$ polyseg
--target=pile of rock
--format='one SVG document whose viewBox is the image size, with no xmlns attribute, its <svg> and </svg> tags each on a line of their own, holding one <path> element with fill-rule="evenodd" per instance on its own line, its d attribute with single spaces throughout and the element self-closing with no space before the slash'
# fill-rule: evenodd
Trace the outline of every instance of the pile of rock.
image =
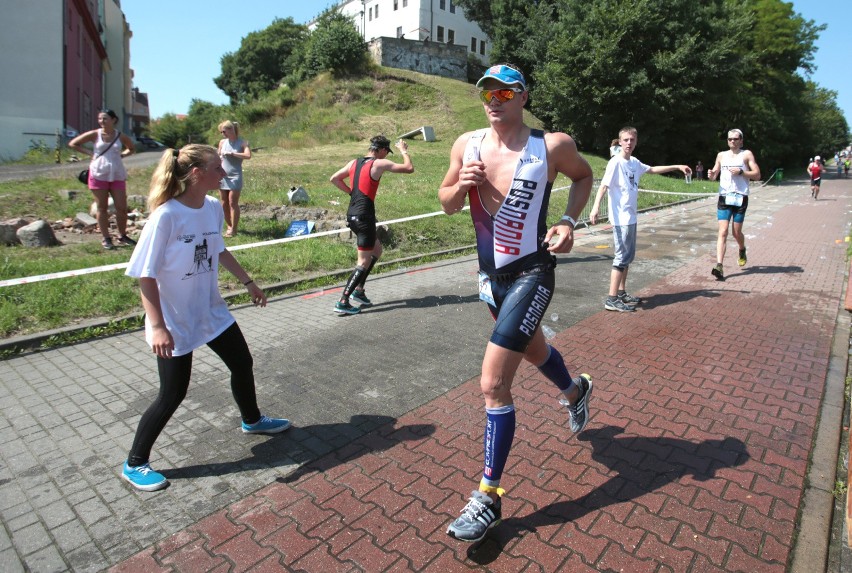
<svg viewBox="0 0 852 573">
<path fill-rule="evenodd" d="M 28 216 L 0 221 L 0 245 L 21 245 L 27 247 L 45 247 L 62 245 L 55 232 L 78 234 L 82 236 L 91 235 L 93 239 L 98 239 L 101 235 L 97 226 L 97 210 L 96 205 L 93 201 L 89 213 L 79 212 L 75 216 L 51 223 L 33 216 Z M 133 208 L 128 213 L 127 234 L 132 236 L 143 228 L 147 219 L 144 209 L 146 198 L 139 195 L 130 195 L 128 199 L 128 206 Z M 109 207 L 111 235 L 118 235 L 115 220 L 115 210 L 110 197 Z M 70 200 L 75 198 L 76 191 L 62 190 L 60 195 Z"/>
<path fill-rule="evenodd" d="M 27 247 L 54 246 L 60 244 L 55 235 L 49 223 L 42 219 L 30 220 L 26 218 L 19 218 L 0 221 L 0 244 L 7 245 L 15 245 L 19 244 Z"/>
</svg>

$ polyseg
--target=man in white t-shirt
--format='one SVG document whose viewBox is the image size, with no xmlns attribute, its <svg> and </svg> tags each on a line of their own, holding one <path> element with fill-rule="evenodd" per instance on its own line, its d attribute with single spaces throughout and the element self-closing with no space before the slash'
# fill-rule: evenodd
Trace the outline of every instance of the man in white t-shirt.
<svg viewBox="0 0 852 573">
<path fill-rule="evenodd" d="M 604 192 L 608 192 L 609 202 L 609 219 L 613 226 L 614 256 L 608 295 L 604 302 L 605 309 L 620 312 L 633 312 L 642 299 L 626 293 L 626 283 L 629 265 L 635 257 L 639 179 L 645 173 L 660 174 L 678 170 L 687 175 L 691 175 L 692 170 L 686 165 L 648 166 L 631 155 L 638 142 L 638 131 L 632 127 L 624 127 L 619 132 L 620 152 L 610 159 L 590 213 L 590 222 L 595 225 Z"/>
</svg>

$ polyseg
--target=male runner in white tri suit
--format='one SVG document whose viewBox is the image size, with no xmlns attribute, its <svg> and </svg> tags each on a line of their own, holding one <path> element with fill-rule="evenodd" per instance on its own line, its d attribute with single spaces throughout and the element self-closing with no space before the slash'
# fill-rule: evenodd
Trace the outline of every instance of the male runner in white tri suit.
<svg viewBox="0 0 852 573">
<path fill-rule="evenodd" d="M 727 142 L 729 149 L 718 153 L 714 166 L 708 172 L 708 179 L 712 181 L 718 179 L 720 183 L 717 210 L 718 229 L 717 240 L 717 261 L 710 273 L 720 281 L 725 280 L 723 264 L 726 251 L 726 244 L 729 226 L 738 246 L 738 265 L 742 268 L 747 262 L 747 254 L 744 235 L 742 228 L 749 201 L 749 180 L 760 180 L 761 172 L 752 152 L 743 148 L 744 142 L 743 132 L 738 129 L 730 129 L 727 136 Z"/>
</svg>

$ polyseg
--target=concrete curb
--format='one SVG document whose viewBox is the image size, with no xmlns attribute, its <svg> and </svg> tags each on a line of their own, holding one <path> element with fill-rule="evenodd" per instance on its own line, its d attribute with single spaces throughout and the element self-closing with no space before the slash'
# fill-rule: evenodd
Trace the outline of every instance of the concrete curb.
<svg viewBox="0 0 852 573">
<path fill-rule="evenodd" d="M 791 573 L 808 573 L 826 570 L 832 526 L 837 461 L 840 450 L 842 423 L 845 404 L 845 381 L 848 359 L 850 316 L 843 310 L 839 310 L 834 331 L 831 354 L 817 430 L 815 435 L 803 498 L 802 510 L 798 522 L 798 536 L 795 543 L 790 568 Z"/>
<path fill-rule="evenodd" d="M 97 318 L 74 325 L 0 340 L 0 361 L 8 357 L 2 354 L 17 355 L 27 352 L 37 352 L 84 341 L 94 340 L 141 329 L 141 327 L 119 328 L 115 331 L 105 335 L 88 337 L 77 341 L 44 347 L 45 342 L 54 337 L 67 337 L 91 329 L 106 328 L 111 325 L 144 319 L 144 313 L 135 313 L 116 318 Z M 331 279 L 346 276 L 352 269 L 340 269 L 334 271 L 326 272 L 263 286 L 264 291 L 269 296 L 293 291 L 292 286 L 325 278 Z M 468 245 L 460 247 L 397 259 L 376 264 L 380 269 L 447 255 L 453 255 L 473 249 L 476 245 Z M 244 294 L 243 292 L 233 292 L 222 295 L 228 301 Z M 251 304 L 232 305 L 232 308 L 240 308 Z"/>
</svg>

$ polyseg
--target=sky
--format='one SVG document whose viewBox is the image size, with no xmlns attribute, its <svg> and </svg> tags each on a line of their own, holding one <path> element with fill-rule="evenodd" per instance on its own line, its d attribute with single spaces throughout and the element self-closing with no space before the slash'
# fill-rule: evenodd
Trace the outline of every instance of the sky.
<svg viewBox="0 0 852 573">
<path fill-rule="evenodd" d="M 132 33 L 130 41 L 130 65 L 134 72 L 133 84 L 142 91 L 148 93 L 150 114 L 153 120 L 167 113 L 183 114 L 187 112 L 192 99 L 200 99 L 217 104 L 228 104 L 230 99 L 214 84 L 213 79 L 221 74 L 221 57 L 227 53 L 238 51 L 242 38 L 250 33 L 264 29 L 276 18 L 292 18 L 297 24 L 306 24 L 335 2 L 327 0 L 206 0 L 202 2 L 187 0 L 121 0 L 121 7 Z"/>
<path fill-rule="evenodd" d="M 168 113 L 182 114 L 187 112 L 192 99 L 197 98 L 217 104 L 226 104 L 230 100 L 214 84 L 212 79 L 221 73 L 220 59 L 223 55 L 238 50 L 243 37 L 251 32 L 264 29 L 276 18 L 292 17 L 296 23 L 307 23 L 335 2 L 330 0 L 207 0 L 203 3 L 183 0 L 122 0 L 121 4 L 132 33 L 130 48 L 135 87 L 148 94 L 151 117 L 156 118 Z M 792 7 L 805 18 L 829 26 L 820 35 L 815 56 L 816 71 L 810 78 L 822 87 L 837 92 L 837 103 L 852 128 L 852 74 L 850 68 L 852 53 L 849 44 L 849 33 L 852 29 L 852 20 L 848 16 L 848 0 L 795 0 Z"/>
</svg>

